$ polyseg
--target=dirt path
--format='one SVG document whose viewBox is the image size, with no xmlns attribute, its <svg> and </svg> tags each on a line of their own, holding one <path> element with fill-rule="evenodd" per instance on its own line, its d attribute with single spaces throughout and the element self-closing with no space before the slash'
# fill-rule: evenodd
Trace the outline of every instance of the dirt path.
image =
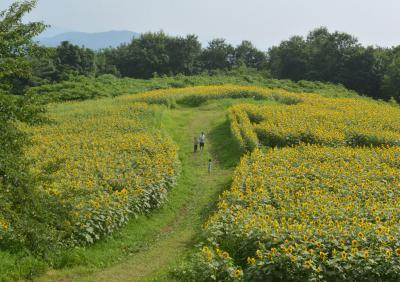
<svg viewBox="0 0 400 282">
<path fill-rule="evenodd" d="M 196 241 L 202 224 L 212 209 L 218 195 L 229 186 L 234 163 L 236 162 L 234 149 L 234 145 L 229 138 L 229 130 L 224 109 L 205 107 L 203 108 L 185 108 L 166 111 L 163 117 L 162 127 L 175 141 L 179 147 L 179 154 L 182 165 L 182 173 L 176 187 L 170 193 L 170 200 L 163 209 L 170 209 L 163 214 L 163 224 L 157 229 L 154 242 L 150 237 L 149 246 L 140 250 L 132 255 L 125 258 L 118 263 L 103 267 L 82 266 L 59 271 L 54 269 L 36 281 L 146 281 L 150 280 L 165 281 L 171 281 L 168 272 L 189 250 L 193 250 Z M 202 130 L 206 131 L 207 139 L 204 152 L 193 154 L 192 141 L 194 136 Z M 156 213 L 143 222 L 143 226 L 137 228 L 148 228 L 152 226 L 152 221 L 157 221 L 158 214 Z M 210 157 L 213 161 L 213 172 L 209 175 L 207 171 L 207 162 Z M 107 245 L 104 245 L 104 251 L 107 251 Z"/>
</svg>

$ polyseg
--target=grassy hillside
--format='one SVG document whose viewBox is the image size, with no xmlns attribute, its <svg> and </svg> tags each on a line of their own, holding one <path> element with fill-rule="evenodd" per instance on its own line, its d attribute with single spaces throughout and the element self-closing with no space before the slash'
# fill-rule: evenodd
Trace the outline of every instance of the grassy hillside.
<svg viewBox="0 0 400 282">
<path fill-rule="evenodd" d="M 159 89 L 178 88 L 200 85 L 220 85 L 225 84 L 248 85 L 261 86 L 271 88 L 278 88 L 293 92 L 307 92 L 318 93 L 329 96 L 357 96 L 356 92 L 349 90 L 342 86 L 327 83 L 303 81 L 295 82 L 288 80 L 267 79 L 256 73 L 243 74 L 237 73 L 231 74 L 222 74 L 211 76 L 207 75 L 189 76 L 159 77 L 148 80 L 125 78 L 117 78 L 111 75 L 105 75 L 98 77 L 77 77 L 72 80 L 59 83 L 29 88 L 29 94 L 41 96 L 45 101 L 57 101 L 82 100 L 105 97 L 112 97 L 126 94 L 130 94 Z"/>
</svg>

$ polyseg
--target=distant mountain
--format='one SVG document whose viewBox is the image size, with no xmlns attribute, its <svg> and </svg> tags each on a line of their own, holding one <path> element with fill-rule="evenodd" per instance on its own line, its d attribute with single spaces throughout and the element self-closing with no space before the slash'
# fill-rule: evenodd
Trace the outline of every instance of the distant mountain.
<svg viewBox="0 0 400 282">
<path fill-rule="evenodd" d="M 53 37 L 60 34 L 69 32 L 73 32 L 76 31 L 68 28 L 56 26 L 52 26 L 48 27 L 37 37 L 34 39 L 47 38 Z"/>
<path fill-rule="evenodd" d="M 110 31 L 106 32 L 91 33 L 83 32 L 66 32 L 50 37 L 39 37 L 35 39 L 41 44 L 48 47 L 55 47 L 59 45 L 62 41 L 68 41 L 76 45 L 83 46 L 92 49 L 98 49 L 110 47 L 114 47 L 118 46 L 123 43 L 129 43 L 133 38 L 138 36 L 139 34 L 135 32 L 127 31 Z"/>
</svg>

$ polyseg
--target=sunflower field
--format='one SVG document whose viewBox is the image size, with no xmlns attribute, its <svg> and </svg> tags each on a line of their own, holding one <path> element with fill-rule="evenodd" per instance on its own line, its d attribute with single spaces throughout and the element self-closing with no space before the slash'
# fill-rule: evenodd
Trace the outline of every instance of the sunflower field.
<svg viewBox="0 0 400 282">
<path fill-rule="evenodd" d="M 241 160 L 234 173 L 231 188 L 220 196 L 217 210 L 203 226 L 205 244 L 183 273 L 187 279 L 226 281 L 397 281 L 400 277 L 400 163 L 400 107 L 363 98 L 335 97 L 324 97 L 316 94 L 296 93 L 282 93 L 298 97 L 295 103 L 260 104 L 240 103 L 231 107 L 228 114 L 232 136 L 247 153 Z"/>
<path fill-rule="evenodd" d="M 322 147 L 318 145 L 304 145 L 296 148 L 272 149 L 266 152 L 256 150 L 243 157 L 234 174 L 232 187 L 220 197 L 217 212 L 205 223 L 204 230 L 208 243 L 202 249 L 202 266 L 206 269 L 208 277 L 213 277 L 217 280 L 236 280 L 259 281 L 282 280 L 298 281 L 319 280 L 328 281 L 345 280 L 392 281 L 400 279 L 400 209 L 400 147 L 353 148 L 349 147 Z"/>
<path fill-rule="evenodd" d="M 240 104 L 233 106 L 230 110 L 231 131 L 239 143 L 243 148 L 251 150 L 261 145 L 282 147 L 296 145 L 301 143 L 320 144 L 330 146 L 361 146 L 400 145 L 400 109 L 386 103 L 374 102 L 365 99 L 344 98 L 302 97 L 302 102 L 292 105 L 266 105 Z"/>
<path fill-rule="evenodd" d="M 180 171 L 177 147 L 160 125 L 163 112 L 178 107 L 196 107 L 210 100 L 223 99 L 237 99 L 226 104 L 231 105 L 227 113 L 231 134 L 225 138 L 233 138 L 245 152 L 235 170 L 230 188 L 221 194 L 215 211 L 203 225 L 203 242 L 200 250 L 187 264 L 180 277 L 187 281 L 400 281 L 400 108 L 394 105 L 361 97 L 330 97 L 312 93 L 292 93 L 287 90 L 225 84 L 154 90 L 130 95 L 93 101 L 52 104 L 47 115 L 49 122 L 32 126 L 20 125 L 21 129 L 32 136 L 32 145 L 26 147 L 24 153 L 29 161 L 31 174 L 38 180 L 44 198 L 48 200 L 54 216 L 50 220 L 63 245 L 72 246 L 90 244 L 114 232 L 131 218 L 150 211 L 166 201 L 168 191 L 175 185 Z M 0 241 L 13 232 L 13 223 L 0 215 Z"/>
<path fill-rule="evenodd" d="M 41 189 L 54 201 L 59 203 L 57 227 L 63 235 L 63 239 L 75 245 L 90 243 L 114 231 L 126 222 L 132 216 L 136 216 L 158 207 L 165 201 L 168 191 L 175 183 L 179 170 L 176 145 L 156 128 L 157 116 L 153 107 L 143 103 L 120 103 L 110 100 L 103 101 L 59 104 L 49 113 L 50 123 L 27 129 L 32 136 L 33 145 L 27 148 L 26 155 L 32 162 L 31 170 L 41 181 Z"/>
</svg>

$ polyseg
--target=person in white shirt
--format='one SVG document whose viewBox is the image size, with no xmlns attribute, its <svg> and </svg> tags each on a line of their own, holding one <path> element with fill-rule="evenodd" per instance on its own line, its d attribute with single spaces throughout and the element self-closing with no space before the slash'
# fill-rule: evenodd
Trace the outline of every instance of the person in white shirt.
<svg viewBox="0 0 400 282">
<path fill-rule="evenodd" d="M 205 136 L 204 132 L 202 131 L 199 138 L 200 150 L 201 151 L 203 151 L 204 148 Z"/>
</svg>

